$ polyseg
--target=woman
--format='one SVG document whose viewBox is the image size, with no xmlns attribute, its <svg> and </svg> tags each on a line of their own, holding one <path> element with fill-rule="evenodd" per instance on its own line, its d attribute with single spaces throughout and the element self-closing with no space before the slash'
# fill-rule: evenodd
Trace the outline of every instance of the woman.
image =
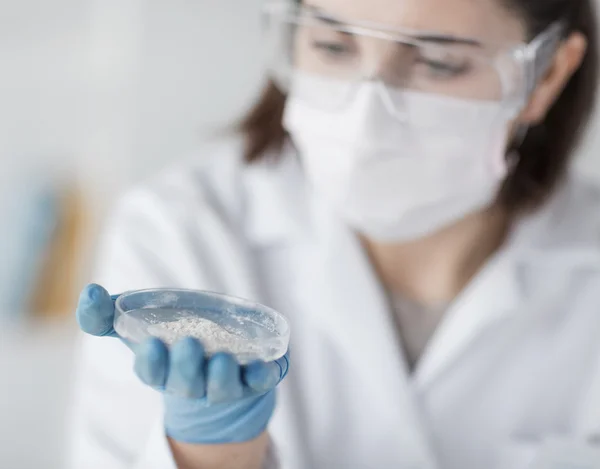
<svg viewBox="0 0 600 469">
<path fill-rule="evenodd" d="M 177 169 L 129 193 L 119 205 L 104 239 L 96 282 L 83 291 L 77 313 L 81 328 L 91 336 L 84 340 L 74 436 L 74 466 L 89 468 L 242 468 L 279 467 L 292 469 L 379 468 L 520 469 L 537 463 L 597 461 L 600 432 L 600 236 L 599 193 L 567 173 L 572 154 L 589 117 L 596 90 L 597 45 L 592 0 L 308 0 L 300 5 L 279 2 L 266 7 L 273 80 L 261 102 L 243 124 L 243 140 L 216 146 L 209 161 Z M 162 286 L 208 289 L 258 300 L 286 314 L 292 323 L 292 363 L 286 380 L 287 359 L 241 368 L 223 353 L 206 360 L 201 344 L 188 338 L 169 350 L 156 338 L 131 351 L 114 337 L 112 292 Z M 177 393 L 161 394 L 167 382 Z"/>
</svg>

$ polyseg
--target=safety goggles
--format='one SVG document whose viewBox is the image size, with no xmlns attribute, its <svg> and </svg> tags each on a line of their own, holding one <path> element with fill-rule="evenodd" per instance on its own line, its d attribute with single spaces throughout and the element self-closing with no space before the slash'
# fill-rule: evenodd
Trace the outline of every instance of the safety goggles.
<svg viewBox="0 0 600 469">
<path fill-rule="evenodd" d="M 268 47 L 268 69 L 273 80 L 286 93 L 291 93 L 315 107 L 329 110 L 342 109 L 351 102 L 362 82 L 376 82 L 380 85 L 389 111 L 401 113 L 403 104 L 400 92 L 406 90 L 464 100 L 499 103 L 516 113 L 523 107 L 539 79 L 546 73 L 564 33 L 564 26 L 559 22 L 552 25 L 527 44 L 491 44 L 476 39 L 456 37 L 433 32 L 408 30 L 361 22 L 346 22 L 310 7 L 300 5 L 295 2 L 278 0 L 264 5 L 264 16 Z"/>
</svg>

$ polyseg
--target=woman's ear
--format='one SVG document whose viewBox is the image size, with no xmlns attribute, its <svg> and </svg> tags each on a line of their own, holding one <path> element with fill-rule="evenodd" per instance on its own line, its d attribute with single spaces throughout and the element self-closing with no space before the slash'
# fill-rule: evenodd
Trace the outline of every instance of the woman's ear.
<svg viewBox="0 0 600 469">
<path fill-rule="evenodd" d="M 580 66 L 584 58 L 587 47 L 587 40 L 585 36 L 578 32 L 573 32 L 560 46 L 548 71 L 545 76 L 540 82 L 532 94 L 527 105 L 520 115 L 519 122 L 531 125 L 535 125 L 543 121 L 550 108 L 558 98 L 572 76 Z"/>
</svg>

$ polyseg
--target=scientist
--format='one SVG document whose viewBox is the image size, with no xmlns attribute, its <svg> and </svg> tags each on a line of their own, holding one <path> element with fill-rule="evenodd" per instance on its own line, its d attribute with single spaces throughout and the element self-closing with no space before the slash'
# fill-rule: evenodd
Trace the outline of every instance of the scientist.
<svg viewBox="0 0 600 469">
<path fill-rule="evenodd" d="M 570 174 L 570 162 L 593 107 L 598 78 L 595 16 L 591 0 L 307 0 L 303 3 L 277 2 L 264 6 L 271 83 L 258 106 L 243 123 L 241 138 L 213 146 L 192 165 L 183 165 L 131 191 L 116 209 L 104 237 L 95 283 L 82 292 L 77 314 L 84 338 L 72 430 L 72 466 L 81 469 L 153 468 L 208 469 L 453 469 L 598 468 L 600 460 L 600 193 Z M 112 330 L 114 307 L 110 294 L 149 287 L 179 287 L 223 292 L 260 301 L 288 315 L 292 326 L 291 355 L 276 362 L 241 367 L 224 353 L 207 359 L 199 342 L 186 338 L 169 349 L 156 338 L 129 350 Z M 175 393 L 161 393 L 167 383 Z"/>
</svg>

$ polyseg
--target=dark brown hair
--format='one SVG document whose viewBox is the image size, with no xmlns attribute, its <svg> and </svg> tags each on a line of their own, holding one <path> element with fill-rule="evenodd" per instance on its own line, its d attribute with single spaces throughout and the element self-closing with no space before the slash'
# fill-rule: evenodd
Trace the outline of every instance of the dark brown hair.
<svg viewBox="0 0 600 469">
<path fill-rule="evenodd" d="M 587 38 L 588 46 L 584 60 L 548 113 L 544 121 L 530 128 L 526 136 L 518 147 L 520 158 L 514 170 L 507 179 L 500 194 L 500 202 L 510 211 L 536 207 L 548 197 L 564 177 L 572 156 L 587 125 L 593 110 L 598 82 L 598 51 L 596 18 L 593 0 L 502 0 L 505 5 L 525 19 L 531 40 L 555 21 L 562 20 L 566 24 L 565 37 L 577 30 Z M 288 137 L 281 123 L 286 96 L 270 81 L 258 103 L 241 123 L 240 128 L 246 139 L 245 161 L 252 162 L 261 158 L 268 149 L 280 150 Z"/>
</svg>

